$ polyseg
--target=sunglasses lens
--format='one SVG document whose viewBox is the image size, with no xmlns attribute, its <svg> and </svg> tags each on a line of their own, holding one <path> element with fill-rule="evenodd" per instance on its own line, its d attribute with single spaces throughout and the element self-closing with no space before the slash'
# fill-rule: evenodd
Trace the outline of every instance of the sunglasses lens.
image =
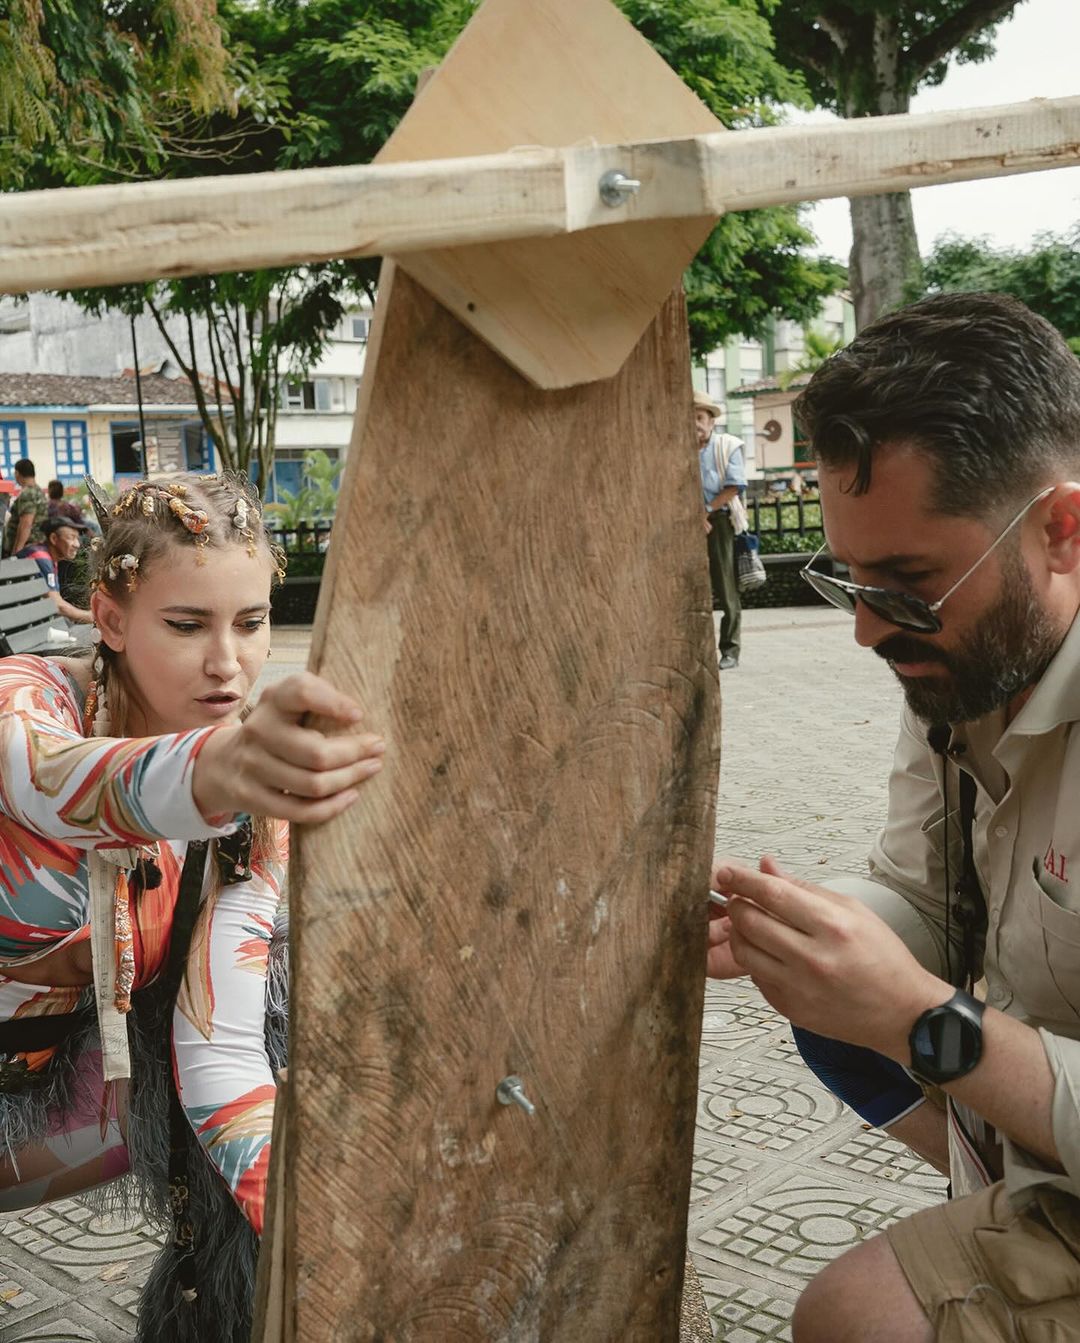
<svg viewBox="0 0 1080 1343">
<path fill-rule="evenodd" d="M 809 570 L 802 570 L 801 575 L 817 592 L 831 604 L 849 614 L 854 614 L 857 600 L 862 600 L 869 609 L 880 618 L 906 631 L 929 634 L 940 632 L 942 625 L 936 614 L 921 600 L 908 594 L 866 587 L 853 593 L 828 575 Z"/>
<path fill-rule="evenodd" d="M 855 614 L 855 595 L 835 584 L 833 580 L 827 575 L 804 569 L 801 573 L 802 578 L 817 592 L 831 604 L 849 614 Z"/>
<path fill-rule="evenodd" d="M 938 633 L 942 628 L 940 620 L 927 606 L 918 599 L 903 593 L 881 592 L 870 590 L 859 594 L 867 607 L 882 619 L 906 631 L 921 633 Z"/>
</svg>

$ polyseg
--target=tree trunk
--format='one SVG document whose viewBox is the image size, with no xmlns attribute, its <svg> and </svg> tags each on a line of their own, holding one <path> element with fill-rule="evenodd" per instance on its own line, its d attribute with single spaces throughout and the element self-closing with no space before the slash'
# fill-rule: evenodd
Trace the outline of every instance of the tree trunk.
<svg viewBox="0 0 1080 1343">
<path fill-rule="evenodd" d="M 895 309 L 920 290 L 921 262 L 909 191 L 849 199 L 853 240 L 848 269 L 857 329 L 861 329 L 881 315 Z M 845 117 L 901 114 L 910 111 L 911 86 L 902 72 L 903 38 L 895 15 L 877 14 L 874 18 L 868 61 L 858 63 L 857 73 L 848 86 L 843 110 Z"/>
<path fill-rule="evenodd" d="M 849 264 L 849 276 L 857 329 L 861 329 L 880 316 L 899 307 L 920 289 L 921 263 L 910 192 L 850 198 L 853 241 Z"/>
</svg>

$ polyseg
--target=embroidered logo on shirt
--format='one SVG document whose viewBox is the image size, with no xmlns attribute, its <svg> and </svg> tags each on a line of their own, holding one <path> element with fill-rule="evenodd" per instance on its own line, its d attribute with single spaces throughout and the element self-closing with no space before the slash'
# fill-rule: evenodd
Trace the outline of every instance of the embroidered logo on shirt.
<svg viewBox="0 0 1080 1343">
<path fill-rule="evenodd" d="M 1043 859 L 1044 870 L 1064 884 L 1070 884 L 1067 874 L 1067 857 L 1062 851 L 1056 851 L 1052 840 Z"/>
</svg>

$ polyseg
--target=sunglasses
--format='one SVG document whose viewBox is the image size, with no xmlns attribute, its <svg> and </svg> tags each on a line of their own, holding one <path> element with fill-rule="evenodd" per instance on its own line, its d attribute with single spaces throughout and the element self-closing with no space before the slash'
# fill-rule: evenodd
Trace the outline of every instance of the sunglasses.
<svg viewBox="0 0 1080 1343">
<path fill-rule="evenodd" d="M 850 614 L 855 614 L 857 601 L 862 601 L 875 615 L 905 631 L 928 634 L 937 634 L 944 628 L 937 614 L 945 603 L 1003 541 L 1007 535 L 1024 517 L 1033 506 L 1052 492 L 1055 487 L 1051 484 L 1027 502 L 986 550 L 940 599 L 932 603 L 906 592 L 846 581 L 813 570 L 813 565 L 827 548 L 827 544 L 821 546 L 800 573 L 802 578 L 829 603 Z"/>
</svg>

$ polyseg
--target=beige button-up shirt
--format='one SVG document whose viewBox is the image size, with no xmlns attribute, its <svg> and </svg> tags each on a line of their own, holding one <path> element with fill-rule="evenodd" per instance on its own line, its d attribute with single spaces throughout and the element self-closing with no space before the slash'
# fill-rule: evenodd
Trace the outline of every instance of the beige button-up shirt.
<svg viewBox="0 0 1080 1343">
<path fill-rule="evenodd" d="M 1008 725 L 1003 710 L 953 730 L 948 765 L 927 744 L 926 727 L 905 708 L 890 785 L 888 820 L 870 855 L 871 880 L 852 878 L 829 882 L 833 888 L 859 897 L 889 923 L 925 967 L 946 979 L 945 938 L 946 860 L 945 800 L 948 796 L 948 882 L 954 885 L 962 869 L 962 845 L 958 809 L 960 767 L 973 775 L 978 787 L 973 835 L 975 864 L 986 903 L 987 923 L 983 965 L 988 1003 L 1038 1029 L 1056 1081 L 1051 1122 L 1065 1175 L 1046 1168 L 1033 1156 L 1004 1138 L 1005 1179 L 1011 1194 L 1021 1195 L 1038 1185 L 1053 1185 L 1080 1199 L 1080 617 L 1025 705 Z M 954 981 L 961 965 L 960 931 L 954 918 L 950 930 Z"/>
</svg>

